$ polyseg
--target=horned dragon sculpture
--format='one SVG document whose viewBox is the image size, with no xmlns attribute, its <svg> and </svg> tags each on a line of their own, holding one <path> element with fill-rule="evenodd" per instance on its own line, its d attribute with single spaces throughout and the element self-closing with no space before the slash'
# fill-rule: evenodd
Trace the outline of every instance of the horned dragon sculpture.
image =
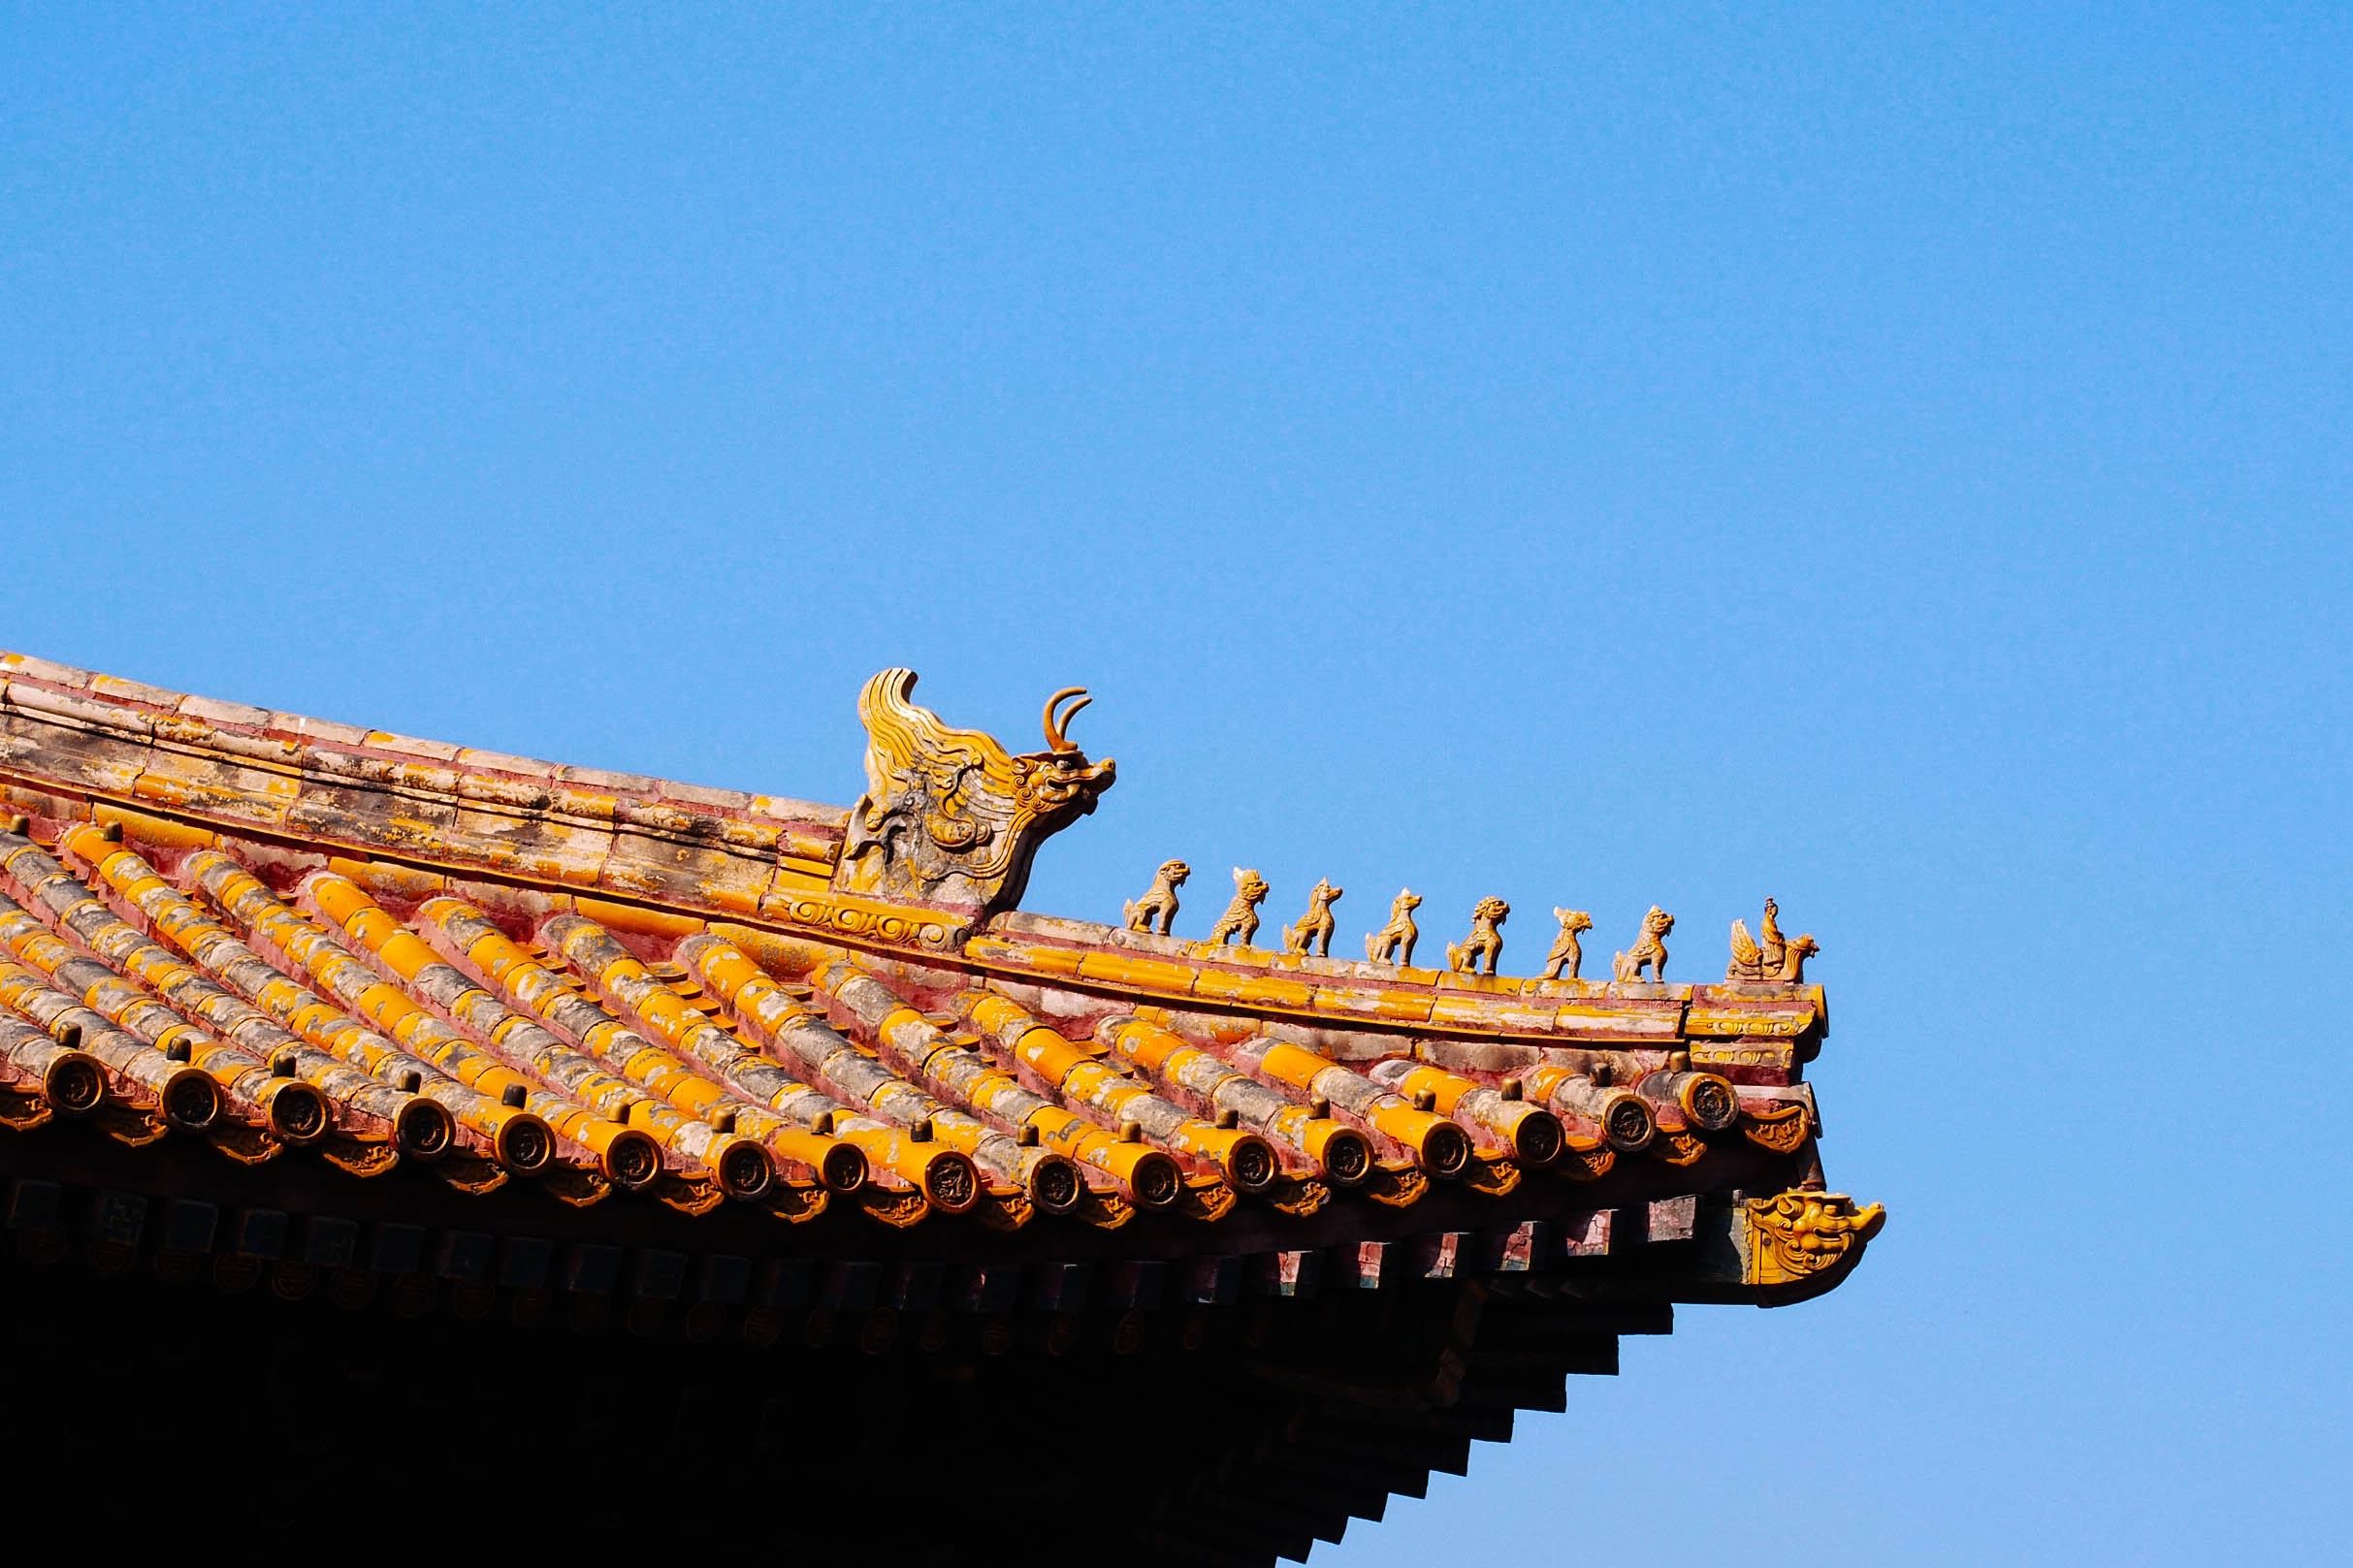
<svg viewBox="0 0 2353 1568">
<path fill-rule="evenodd" d="M 1091 701 L 1082 688 L 1064 688 L 1048 699 L 1042 719 L 1048 750 L 1014 756 L 985 732 L 953 728 L 910 699 L 918 678 L 910 669 L 888 669 L 867 681 L 857 706 L 870 737 L 865 758 L 868 789 L 853 810 L 834 885 L 846 892 L 985 910 L 1012 907 L 1021 896 L 1037 846 L 1047 837 L 1095 809 L 1099 795 L 1114 782 L 1115 761 L 1091 762 L 1066 736 L 1070 719 Z"/>
</svg>

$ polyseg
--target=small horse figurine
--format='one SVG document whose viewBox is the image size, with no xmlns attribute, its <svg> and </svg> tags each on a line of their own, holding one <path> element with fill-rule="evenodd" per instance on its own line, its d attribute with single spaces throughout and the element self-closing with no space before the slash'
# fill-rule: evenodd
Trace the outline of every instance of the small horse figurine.
<svg viewBox="0 0 2353 1568">
<path fill-rule="evenodd" d="M 1285 951 L 1297 954 L 1308 954 L 1312 943 L 1316 956 L 1327 956 L 1336 922 L 1329 907 L 1341 897 L 1344 890 L 1334 886 L 1326 880 L 1320 880 L 1311 891 L 1308 909 L 1300 920 L 1283 931 Z"/>
<path fill-rule="evenodd" d="M 1547 980 L 1565 978 L 1578 979 L 1581 961 L 1580 934 L 1593 928 L 1591 918 L 1585 912 L 1557 908 L 1553 911 L 1560 923 L 1560 931 L 1548 954 L 1541 977 Z"/>
<path fill-rule="evenodd" d="M 1410 966 L 1419 932 L 1410 912 L 1421 904 L 1421 898 L 1405 888 L 1394 899 L 1387 924 L 1378 931 L 1369 934 L 1366 940 L 1368 959 L 1374 962 L 1391 961 L 1402 966 Z"/>
</svg>

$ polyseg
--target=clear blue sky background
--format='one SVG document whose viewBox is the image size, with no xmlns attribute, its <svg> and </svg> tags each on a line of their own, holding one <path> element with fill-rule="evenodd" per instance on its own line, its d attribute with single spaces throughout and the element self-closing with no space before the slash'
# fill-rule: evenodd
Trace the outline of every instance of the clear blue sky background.
<svg viewBox="0 0 2353 1568">
<path fill-rule="evenodd" d="M 1286 919 L 1318 875 L 1341 883 L 1345 944 L 1409 881 L 1434 935 L 1490 892 L 1513 902 L 1505 967 L 1526 973 L 1561 902 L 1592 910 L 1605 955 L 1656 901 L 1679 914 L 1673 973 L 1706 978 L 1765 893 L 1821 941 L 1836 1026 L 1819 1067 L 1832 1182 L 1893 1210 L 1866 1266 L 1831 1298 L 1780 1313 L 1687 1308 L 1672 1341 L 1629 1341 L 1624 1369 L 1316 1562 L 1595 1556 L 1662 1565 L 2314 1562 L 2353 1557 L 2347 1330 L 2348 481 L 2353 478 L 2353 27 L 2340 8 L 1938 9 L 904 9 L 875 14 L 607 9 L 0 11 L 0 645 L 194 690 L 549 757 L 847 802 L 858 789 L 857 683 L 905 662 L 945 715 L 1027 742 L 1050 688 L 1093 687 L 1077 737 L 1120 761 L 1119 787 L 1044 856 L 1031 906 L 1110 917 L 1170 853 L 1201 867 L 1186 925 L 1207 921 L 1234 863 L 1262 868 Z"/>
</svg>

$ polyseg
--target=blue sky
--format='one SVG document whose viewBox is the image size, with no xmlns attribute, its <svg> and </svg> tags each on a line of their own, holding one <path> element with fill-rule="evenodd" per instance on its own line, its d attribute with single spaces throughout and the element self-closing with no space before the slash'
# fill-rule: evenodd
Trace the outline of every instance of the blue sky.
<svg viewBox="0 0 2353 1568">
<path fill-rule="evenodd" d="M 1030 906 L 1107 918 L 1173 853 L 1198 867 L 1196 915 L 1238 863 L 1263 870 L 1284 919 L 1329 875 L 1347 944 L 1410 882 L 1434 934 L 1491 892 L 1512 901 L 1504 968 L 1528 972 L 1558 903 L 1591 910 L 1605 953 L 1658 902 L 1678 913 L 1674 973 L 1704 978 L 1766 893 L 1819 941 L 1835 1028 L 1818 1069 L 1832 1182 L 1893 1211 L 1866 1267 L 1829 1299 L 1778 1313 L 1687 1308 L 1671 1341 L 1628 1341 L 1625 1370 L 1314 1561 L 1366 1566 L 1533 1550 L 1665 1565 L 2314 1562 L 2349 1556 L 2347 1031 L 2348 592 L 2353 592 L 2353 21 L 2330 7 L 1936 9 L 900 8 L 887 11 L 0 9 L 0 645 L 185 688 L 514 752 L 846 802 L 858 790 L 857 684 L 904 662 L 947 717 L 1026 742 L 1053 687 L 1095 688 L 1075 737 L 1121 763 L 1118 788 L 1043 856 Z"/>
</svg>

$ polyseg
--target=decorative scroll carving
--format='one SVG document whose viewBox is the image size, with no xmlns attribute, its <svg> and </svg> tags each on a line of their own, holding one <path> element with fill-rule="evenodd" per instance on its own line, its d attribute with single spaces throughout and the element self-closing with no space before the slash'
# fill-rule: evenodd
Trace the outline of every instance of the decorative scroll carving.
<svg viewBox="0 0 2353 1568">
<path fill-rule="evenodd" d="M 1038 843 L 1093 808 L 1115 775 L 1114 761 L 1090 762 L 1064 735 L 1068 720 L 1090 700 L 1080 688 L 1067 688 L 1048 699 L 1043 721 L 1048 750 L 1015 756 L 983 732 L 954 729 L 910 699 L 918 677 L 907 669 L 890 669 L 874 676 L 861 691 L 857 709 L 868 730 L 867 792 L 853 810 L 835 885 L 844 891 L 984 909 L 1008 907 L 1019 900 Z"/>
<path fill-rule="evenodd" d="M 1503 1156 L 1475 1155 L 1466 1165 L 1460 1178 L 1466 1187 L 1485 1197 L 1500 1197 L 1508 1194 L 1519 1186 L 1523 1177 L 1523 1168 L 1517 1160 Z"/>
<path fill-rule="evenodd" d="M 1336 922 L 1329 907 L 1341 897 L 1344 890 L 1332 885 L 1328 880 L 1320 880 L 1311 891 L 1307 910 L 1298 922 L 1283 929 L 1285 951 L 1297 954 L 1308 954 L 1311 950 L 1318 956 L 1327 956 Z"/>
<path fill-rule="evenodd" d="M 914 941 L 925 947 L 944 950 L 959 942 L 970 927 L 956 919 L 943 918 L 937 911 L 833 893 L 795 893 L 773 896 L 762 905 L 762 912 L 833 934 L 873 937 L 893 944 Z"/>
<path fill-rule="evenodd" d="M 536 1175 L 534 1185 L 542 1192 L 568 1207 L 586 1208 L 605 1200 L 613 1190 L 613 1182 L 597 1171 L 551 1160 Z M 453 1179 L 449 1169 L 451 1162 L 444 1160 L 431 1168 L 445 1179 Z M 665 1190 L 662 1195 L 666 1202 L 670 1195 Z"/>
<path fill-rule="evenodd" d="M 1557 1157 L 1549 1168 L 1555 1173 L 1579 1181 L 1594 1180 L 1607 1174 L 1616 1163 L 1617 1153 L 1606 1141 L 1572 1139 L 1566 1143 L 1562 1154 Z"/>
<path fill-rule="evenodd" d="M 925 1218 L 931 1210 L 929 1202 L 920 1192 L 908 1188 L 891 1188 L 871 1181 L 852 1196 L 862 1213 L 893 1229 L 906 1229 Z"/>
<path fill-rule="evenodd" d="M 1792 1189 L 1772 1198 L 1746 1200 L 1742 1208 L 1747 1233 L 1745 1279 L 1749 1284 L 1771 1286 L 1802 1282 L 1842 1263 L 1853 1252 L 1858 1252 L 1884 1226 L 1886 1215 L 1883 1204 L 1857 1210 L 1851 1196 Z"/>
<path fill-rule="evenodd" d="M 1286 1175 L 1279 1177 L 1259 1196 L 1273 1208 L 1294 1218 L 1302 1218 L 1319 1211 L 1332 1198 L 1332 1189 L 1317 1179 Z"/>
<path fill-rule="evenodd" d="M 1375 1166 L 1359 1190 L 1370 1200 L 1387 1207 L 1403 1208 L 1418 1202 L 1429 1191 L 1430 1177 L 1411 1162 L 1384 1163 Z"/>
<path fill-rule="evenodd" d="M 1235 867 L 1233 873 L 1236 888 L 1235 896 L 1210 932 L 1208 941 L 1213 944 L 1222 944 L 1234 940 L 1243 946 L 1250 946 L 1259 924 L 1258 905 L 1269 895 L 1269 885 L 1256 870 Z"/>
<path fill-rule="evenodd" d="M 1018 1231 L 1032 1221 L 1035 1209 L 1029 1199 L 1017 1189 L 1007 1187 L 993 1187 L 983 1191 L 979 1200 L 970 1211 L 974 1218 L 986 1229 L 1006 1232 Z"/>
<path fill-rule="evenodd" d="M 15 1131 L 30 1131 L 46 1124 L 51 1119 L 51 1108 L 36 1090 L 23 1088 L 12 1083 L 0 1083 L 0 1125 Z"/>
<path fill-rule="evenodd" d="M 1739 1123 L 1743 1135 L 1752 1142 L 1775 1154 L 1792 1154 L 1800 1148 L 1810 1135 L 1810 1121 L 1804 1104 L 1795 1100 L 1774 1103 L 1750 1102 L 1743 1104 Z"/>
<path fill-rule="evenodd" d="M 1099 1229 L 1112 1230 L 1122 1228 L 1134 1218 L 1136 1211 L 1132 1204 L 1110 1189 L 1086 1188 L 1075 1212 L 1080 1219 Z"/>
<path fill-rule="evenodd" d="M 654 1196 L 666 1206 L 691 1216 L 699 1216 L 710 1212 L 725 1200 L 725 1194 L 718 1182 L 706 1174 L 664 1172 L 653 1185 Z"/>
<path fill-rule="evenodd" d="M 1648 1153 L 1671 1166 L 1686 1167 L 1696 1164 L 1706 1154 L 1708 1146 L 1704 1139 L 1687 1130 L 1669 1130 L 1661 1127 L 1647 1149 Z"/>
<path fill-rule="evenodd" d="M 492 1161 L 460 1149 L 428 1167 L 435 1176 L 468 1196 L 481 1196 L 497 1190 L 508 1181 L 509 1173 Z"/>
<path fill-rule="evenodd" d="M 1487 897 L 1474 907 L 1471 930 L 1463 943 L 1447 944 L 1448 969 L 1455 973 L 1478 973 L 1481 957 L 1485 960 L 1485 974 L 1496 975 L 1502 944 L 1499 927 L 1510 912 L 1508 904 L 1499 898 Z"/>
<path fill-rule="evenodd" d="M 828 1191 L 819 1183 L 800 1181 L 778 1181 L 766 1197 L 766 1205 L 770 1213 L 790 1223 L 798 1224 L 814 1220 L 825 1212 L 831 1202 Z"/>
<path fill-rule="evenodd" d="M 1560 923 L 1560 930 L 1548 954 L 1541 977 L 1548 980 L 1564 978 L 1577 980 L 1581 965 L 1580 934 L 1591 930 L 1592 922 L 1588 912 L 1555 907 L 1554 912 Z"/>
<path fill-rule="evenodd" d="M 1731 958 L 1725 975 L 1726 982 L 1757 982 L 1802 983 L 1805 960 L 1821 950 L 1811 934 L 1802 935 L 1793 942 L 1785 941 L 1777 922 L 1777 904 L 1770 898 L 1766 898 L 1757 940 L 1752 940 L 1744 920 L 1734 919 L 1730 933 Z"/>
<path fill-rule="evenodd" d="M 1180 859 L 1171 859 L 1159 867 L 1150 889 L 1141 898 L 1123 903 L 1123 919 L 1126 930 L 1151 932 L 1156 922 L 1158 935 L 1169 935 L 1179 905 L 1176 891 L 1189 878 L 1190 866 Z"/>
<path fill-rule="evenodd" d="M 1421 905 L 1421 898 L 1407 889 L 1402 889 L 1393 902 L 1388 922 L 1378 931 L 1369 934 L 1366 941 L 1368 959 L 1371 961 L 1392 961 L 1402 966 L 1410 966 L 1419 932 L 1410 912 Z"/>
<path fill-rule="evenodd" d="M 284 1148 L 283 1142 L 264 1129 L 240 1121 L 230 1121 L 225 1118 L 208 1129 L 205 1136 L 213 1147 L 242 1164 L 260 1165 L 275 1158 Z M 164 1129 L 158 1120 L 155 1135 L 161 1136 Z M 102 1125 L 106 1112 L 101 1112 Z"/>
<path fill-rule="evenodd" d="M 388 1172 L 401 1163 L 398 1151 L 382 1138 L 361 1138 L 338 1133 L 329 1136 L 319 1146 L 321 1156 L 336 1167 L 354 1176 L 371 1177 Z"/>
<path fill-rule="evenodd" d="M 1676 918 L 1654 905 L 1644 918 L 1640 939 L 1632 949 L 1615 954 L 1613 976 L 1616 981 L 1635 981 L 1641 979 L 1643 971 L 1647 966 L 1654 981 L 1663 983 L 1663 973 L 1668 954 L 1662 940 L 1673 928 Z"/>
<path fill-rule="evenodd" d="M 163 1137 L 169 1130 L 168 1124 L 152 1111 L 124 1102 L 112 1101 L 103 1104 L 90 1120 L 110 1136 L 129 1147 L 143 1147 Z M 272 1139 L 272 1153 L 275 1152 L 276 1140 Z"/>
<path fill-rule="evenodd" d="M 1211 1222 L 1224 1218 L 1235 1205 L 1237 1199 L 1233 1189 L 1221 1180 L 1208 1177 L 1194 1177 L 1187 1180 L 1176 1211 L 1195 1221 Z"/>
</svg>

